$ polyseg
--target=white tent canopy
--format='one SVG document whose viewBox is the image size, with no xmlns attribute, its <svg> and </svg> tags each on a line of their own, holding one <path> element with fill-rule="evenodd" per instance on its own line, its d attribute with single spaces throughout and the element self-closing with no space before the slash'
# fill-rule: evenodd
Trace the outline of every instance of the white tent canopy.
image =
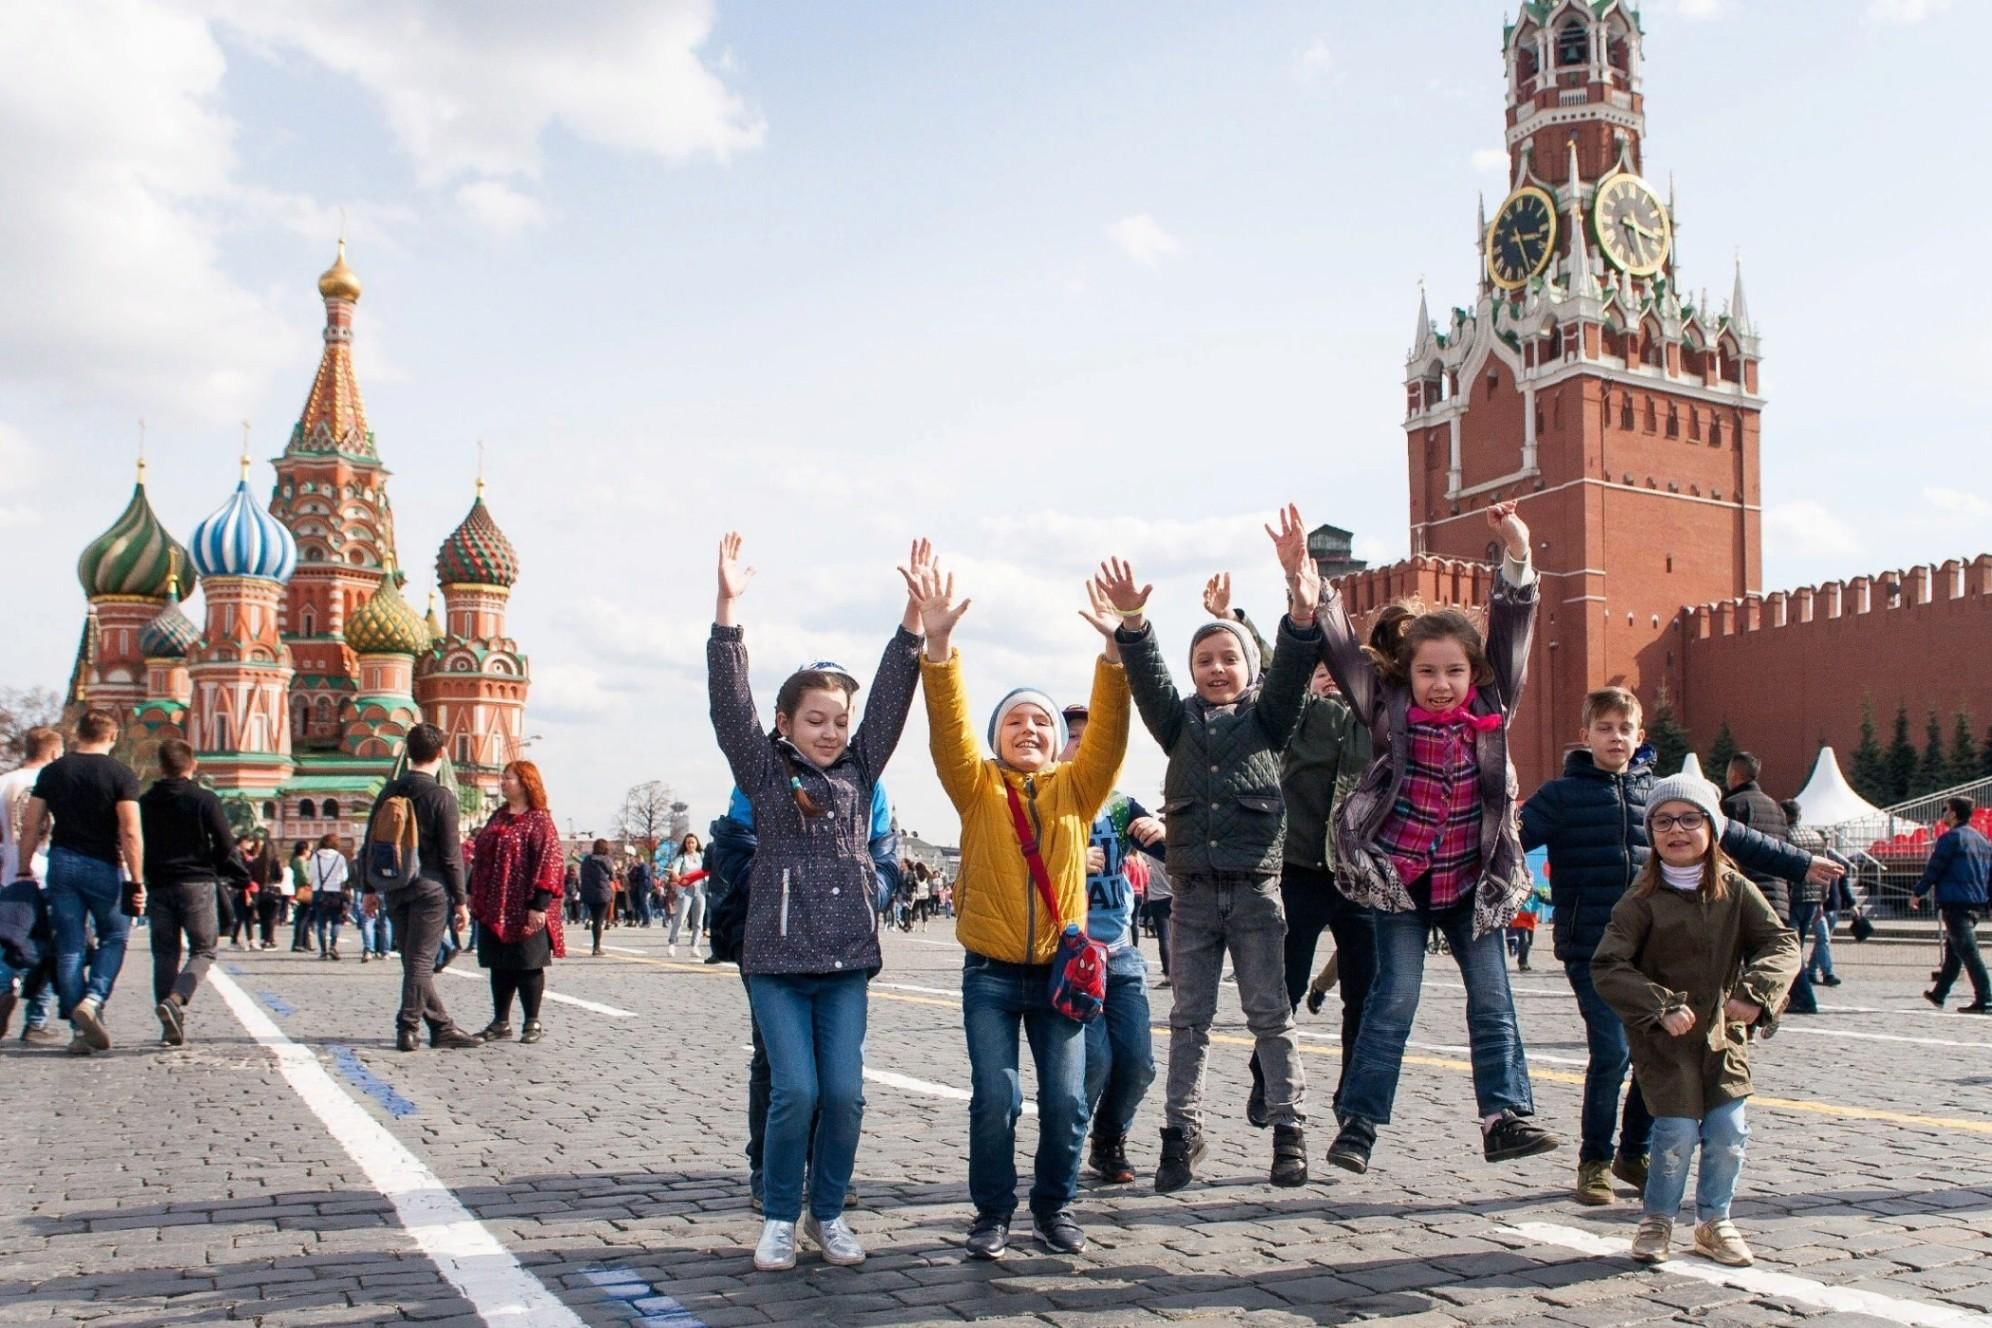
<svg viewBox="0 0 1992 1328">
<path fill-rule="evenodd" d="M 1802 824 L 1818 830 L 1860 822 L 1875 827 L 1884 834 L 1892 818 L 1860 796 L 1846 781 L 1831 745 L 1821 747 L 1807 786 L 1795 796 L 1803 814 Z"/>
<path fill-rule="evenodd" d="M 1680 773 L 1693 776 L 1697 778 L 1705 778 L 1698 756 L 1691 751 L 1685 756 Z"/>
</svg>

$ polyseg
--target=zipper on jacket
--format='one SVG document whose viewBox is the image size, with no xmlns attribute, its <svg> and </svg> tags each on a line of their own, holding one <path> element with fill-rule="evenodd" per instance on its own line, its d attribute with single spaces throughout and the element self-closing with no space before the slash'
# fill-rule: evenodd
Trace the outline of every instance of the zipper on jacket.
<svg viewBox="0 0 1992 1328">
<path fill-rule="evenodd" d="M 782 874 L 782 888 L 778 934 L 783 937 L 787 937 L 789 926 L 790 889 L 790 869 L 784 868 Z"/>
<path fill-rule="evenodd" d="M 1035 881 L 1031 880 L 1027 863 L 1027 919 L 1025 964 L 1032 964 L 1035 960 L 1035 900 L 1036 896 Z M 1037 836 L 1041 855 L 1043 847 L 1043 836 L 1036 814 L 1036 794 L 1034 780 L 1027 775 L 1023 781 L 1026 794 L 1030 804 L 1032 829 Z"/>
</svg>

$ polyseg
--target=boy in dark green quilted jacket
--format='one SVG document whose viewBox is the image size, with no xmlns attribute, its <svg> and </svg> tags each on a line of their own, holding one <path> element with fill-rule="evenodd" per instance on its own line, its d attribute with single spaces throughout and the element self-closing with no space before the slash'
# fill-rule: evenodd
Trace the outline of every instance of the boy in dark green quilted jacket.
<svg viewBox="0 0 1992 1328">
<path fill-rule="evenodd" d="M 1285 918 L 1278 883 L 1283 860 L 1285 821 L 1280 785 L 1282 754 L 1299 716 L 1322 635 L 1314 620 L 1323 585 L 1311 559 L 1288 569 L 1288 614 L 1279 629 L 1273 657 L 1262 678 L 1253 636 L 1233 619 L 1204 622 L 1193 635 L 1189 657 L 1195 692 L 1179 695 L 1143 611 L 1152 587 L 1137 588 L 1131 567 L 1116 559 L 1102 568 L 1102 583 L 1124 622 L 1117 635 L 1130 687 L 1142 720 L 1169 758 L 1164 787 L 1168 869 L 1174 885 L 1171 974 L 1174 982 L 1165 1123 L 1155 1189 L 1165 1193 L 1188 1184 L 1205 1150 L 1200 1102 L 1212 1022 L 1225 955 L 1230 954 L 1242 1006 L 1266 1077 L 1266 1110 L 1275 1131 L 1271 1182 L 1289 1187 L 1306 1183 L 1304 1083 L 1284 975 Z M 1288 508 L 1282 523 L 1299 521 Z"/>
</svg>

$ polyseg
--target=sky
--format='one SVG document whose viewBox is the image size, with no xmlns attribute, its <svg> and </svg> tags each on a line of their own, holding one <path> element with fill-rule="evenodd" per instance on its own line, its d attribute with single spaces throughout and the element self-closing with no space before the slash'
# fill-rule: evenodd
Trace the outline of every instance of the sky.
<svg viewBox="0 0 1992 1328">
<path fill-rule="evenodd" d="M 975 602 L 956 636 L 978 711 L 1022 683 L 1081 698 L 1097 642 L 1076 614 L 1090 569 L 1117 553 L 1158 586 L 1151 612 L 1172 656 L 1184 654 L 1205 575 L 1233 571 L 1243 605 L 1271 623 L 1282 588 L 1263 524 L 1284 501 L 1357 533 L 1357 555 L 1386 562 L 1407 552 L 1402 383 L 1422 279 L 1436 312 L 1475 298 L 1477 196 L 1503 194 L 1501 25 L 1520 8 L 1493 0 L 800 5 L 635 1 L 582 5 L 24 1 L 0 12 L 0 539 L 9 621 L 0 685 L 63 685 L 84 608 L 74 558 L 123 508 L 143 418 L 154 508 L 182 539 L 233 487 L 244 419 L 258 459 L 279 454 L 311 384 L 324 314 L 314 286 L 342 230 L 363 285 L 353 349 L 418 605 L 439 543 L 469 507 L 483 440 L 489 505 L 522 559 L 509 621 L 534 674 L 526 726 L 561 820 L 605 832 L 627 786 L 664 779 L 708 822 L 731 782 L 711 737 L 703 680 L 717 538 L 738 527 L 759 576 L 741 608 L 763 703 L 795 665 L 829 656 L 868 678 L 904 603 L 894 561 L 926 534 Z M 1992 335 L 1944 283 L 1974 280 L 1992 186 L 1973 165 L 1992 6 L 1931 0 L 1648 0 L 1645 9 L 1646 174 L 1676 182 L 1683 282 L 1725 297 L 1739 254 L 1764 343 L 1766 590 L 1982 552 L 1992 493 L 1981 467 Z M 933 778 L 919 705 L 886 778 L 906 828 L 951 843 L 958 824 Z M 1138 796 L 1158 791 L 1162 757 L 1137 731 L 1122 784 Z"/>
</svg>

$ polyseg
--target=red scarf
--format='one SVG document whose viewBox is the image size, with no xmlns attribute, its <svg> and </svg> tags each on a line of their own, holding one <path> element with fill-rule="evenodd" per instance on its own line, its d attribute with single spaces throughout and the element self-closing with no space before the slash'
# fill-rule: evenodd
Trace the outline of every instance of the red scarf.
<svg viewBox="0 0 1992 1328">
<path fill-rule="evenodd" d="M 555 823 L 547 810 L 531 810 L 516 814 L 502 807 L 480 831 L 473 848 L 469 903 L 472 915 L 502 943 L 514 944 L 526 938 L 525 926 L 535 892 L 544 890 L 552 896 L 545 915 L 553 957 L 565 957 L 560 903 L 564 882 L 564 864 Z"/>
<path fill-rule="evenodd" d="M 1429 711 L 1414 704 L 1409 708 L 1407 717 L 1410 723 L 1444 726 L 1464 725 L 1479 733 L 1491 732 L 1501 728 L 1504 719 L 1497 713 L 1475 714 L 1471 708 L 1477 698 L 1477 688 L 1470 688 L 1464 701 L 1456 707 L 1440 712 Z"/>
</svg>

